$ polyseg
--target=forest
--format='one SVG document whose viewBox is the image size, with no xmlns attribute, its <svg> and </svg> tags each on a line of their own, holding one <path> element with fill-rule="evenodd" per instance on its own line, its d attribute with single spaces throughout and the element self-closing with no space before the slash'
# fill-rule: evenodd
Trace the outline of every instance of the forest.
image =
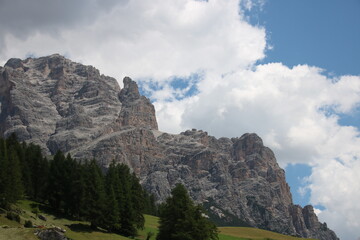
<svg viewBox="0 0 360 240">
<path fill-rule="evenodd" d="M 21 143 L 17 140 L 16 135 L 12 135 L 6 139 L 0 138 L 0 208 L 11 210 L 11 205 L 22 199 L 29 199 L 44 204 L 57 213 L 72 219 L 88 221 L 94 230 L 99 228 L 128 237 L 136 237 L 138 229 L 143 229 L 145 223 L 144 214 L 159 215 L 160 219 L 159 233 L 156 240 L 218 240 L 216 225 L 208 220 L 201 206 L 193 203 L 185 187 L 179 184 L 172 190 L 171 194 L 163 204 L 157 206 L 153 195 L 148 194 L 141 185 L 136 175 L 124 164 L 117 164 L 113 161 L 105 171 L 100 168 L 95 159 L 87 160 L 79 160 L 72 158 L 70 154 L 65 156 L 60 150 L 49 160 L 43 155 L 39 146 L 32 144 Z"/>
<path fill-rule="evenodd" d="M 21 199 L 30 199 L 47 205 L 53 210 L 70 218 L 89 221 L 93 229 L 100 228 L 126 236 L 136 236 L 137 230 L 144 226 L 144 213 L 156 215 L 157 209 L 153 196 L 148 194 L 141 186 L 135 174 L 130 172 L 128 165 L 111 163 L 106 173 L 99 167 L 95 159 L 87 160 L 81 160 L 73 159 L 69 154 L 65 156 L 60 150 L 54 155 L 52 160 L 48 160 L 42 153 L 40 147 L 36 145 L 17 142 L 17 137 L 13 134 L 6 139 L 0 138 L 0 207 L 6 209 Z"/>
</svg>

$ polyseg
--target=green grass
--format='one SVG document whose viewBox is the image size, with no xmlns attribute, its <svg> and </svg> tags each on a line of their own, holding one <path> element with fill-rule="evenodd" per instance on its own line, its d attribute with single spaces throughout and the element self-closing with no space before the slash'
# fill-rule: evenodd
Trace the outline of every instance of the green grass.
<svg viewBox="0 0 360 240">
<path fill-rule="evenodd" d="M 220 234 L 219 237 L 220 240 L 242 240 L 246 239 L 257 240 L 289 240 L 304 240 L 304 238 L 298 238 L 277 233 L 260 229 L 255 228 L 243 227 L 219 227 Z M 232 238 L 227 238 L 229 237 L 234 237 Z"/>
<path fill-rule="evenodd" d="M 4 214 L 0 214 L 0 239 L 15 240 L 34 240 L 38 239 L 34 234 L 35 228 L 25 228 L 23 227 L 25 220 L 31 220 L 34 225 L 43 225 L 46 227 L 58 226 L 66 230 L 66 236 L 74 240 L 129 240 L 131 239 L 119 235 L 100 231 L 93 231 L 88 222 L 74 221 L 47 213 L 42 206 L 37 203 L 28 200 L 18 201 L 17 207 L 22 209 L 24 211 L 21 215 L 21 224 L 7 219 Z M 297 238 L 259 229 L 242 227 L 219 227 L 219 240 L 263 240 L 267 239 L 276 240 L 299 240 L 302 238 Z M 158 232 L 159 219 L 153 216 L 145 215 L 145 228 L 139 231 L 139 235 L 134 239 L 145 240 L 148 233 L 151 232 L 155 234 L 149 239 L 155 240 Z M 40 220 L 32 211 L 38 206 L 41 212 L 39 213 L 46 217 L 47 221 Z"/>
</svg>

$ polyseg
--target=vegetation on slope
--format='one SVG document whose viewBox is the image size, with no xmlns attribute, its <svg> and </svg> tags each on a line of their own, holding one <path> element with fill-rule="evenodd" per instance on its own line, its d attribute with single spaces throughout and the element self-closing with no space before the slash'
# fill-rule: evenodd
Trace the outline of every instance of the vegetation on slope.
<svg viewBox="0 0 360 240">
<path fill-rule="evenodd" d="M 118 240 L 130 239 L 124 236 L 140 239 L 165 239 L 169 239 L 167 235 L 158 234 L 159 230 L 166 233 L 179 232 L 178 236 L 172 239 L 184 239 L 180 236 L 189 236 L 186 239 L 216 239 L 216 227 L 203 217 L 201 208 L 192 203 L 184 187 L 176 189 L 165 205 L 161 217 L 160 226 L 158 218 L 142 214 L 147 213 L 153 214 L 157 212 L 153 196 L 149 196 L 142 188 L 137 178 L 126 165 L 111 164 L 106 174 L 101 171 L 95 160 L 80 162 L 58 152 L 50 162 L 42 155 L 39 146 L 17 142 L 15 134 L 6 139 L 0 138 L 0 239 L 16 240 L 21 239 L 37 239 L 34 233 L 34 228 L 24 228 L 25 224 L 29 226 L 33 225 L 39 228 L 50 228 L 55 226 L 66 230 L 66 236 L 74 240 L 93 239 L 105 240 L 110 239 Z M 252 228 L 232 228 L 219 228 L 219 240 L 270 239 L 277 240 L 290 239 L 295 240 L 296 238 Z M 181 220 L 172 216 L 178 214 L 182 215 Z M 9 220 L 6 216 L 7 215 L 14 220 Z M 33 200 L 20 200 L 25 198 Z M 45 218 L 40 220 L 40 215 Z"/>
<path fill-rule="evenodd" d="M 33 232 L 38 228 L 26 228 L 23 226 L 26 220 L 31 220 L 34 225 L 49 227 L 56 226 L 66 230 L 65 235 L 74 240 L 127 240 L 132 239 L 116 234 L 107 232 L 101 229 L 93 230 L 89 222 L 83 221 L 77 221 L 64 218 L 58 215 L 54 215 L 46 211 L 40 203 L 27 200 L 18 201 L 17 208 L 22 210 L 20 223 L 8 220 L 4 212 L 0 214 L 0 239 L 17 240 L 22 240 L 26 239 L 33 240 L 37 239 Z M 254 228 L 238 227 L 219 227 L 219 240 L 301 240 L 303 239 L 283 235 L 272 232 Z M 159 222 L 159 218 L 154 216 L 144 215 L 145 221 L 144 229 L 140 230 L 135 238 L 141 240 L 146 240 L 149 232 L 154 233 L 148 240 L 155 240 L 158 232 Z M 46 217 L 46 221 L 39 219 L 34 212 L 35 208 L 40 208 L 40 214 Z"/>
<path fill-rule="evenodd" d="M 56 153 L 53 160 L 49 161 L 43 157 L 39 146 L 18 142 L 14 134 L 7 139 L 0 138 L 0 207 L 9 210 L 11 205 L 21 199 L 27 198 L 43 203 L 57 213 L 78 220 L 91 222 L 91 228 L 95 230 L 99 227 L 108 231 L 126 236 L 136 236 L 138 229 L 144 228 L 144 212 L 150 213 L 157 212 L 153 198 L 144 191 L 135 174 L 130 172 L 129 167 L 123 164 L 111 164 L 105 175 L 94 160 L 80 162 L 68 155 L 66 157 L 60 152 Z"/>
</svg>

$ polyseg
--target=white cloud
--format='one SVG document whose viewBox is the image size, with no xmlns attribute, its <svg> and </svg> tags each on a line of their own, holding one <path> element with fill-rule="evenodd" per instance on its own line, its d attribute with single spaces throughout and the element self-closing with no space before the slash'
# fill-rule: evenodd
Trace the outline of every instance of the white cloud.
<svg viewBox="0 0 360 240">
<path fill-rule="evenodd" d="M 106 74 L 121 78 L 126 75 L 136 78 L 152 77 L 158 80 L 167 78 L 174 75 L 183 76 L 202 70 L 208 70 L 223 73 L 231 71 L 235 68 L 248 66 L 264 56 L 265 43 L 265 29 L 251 26 L 238 15 L 239 1 L 235 0 L 225 1 L 220 0 L 202 1 L 183 0 L 165 1 L 155 0 L 151 1 L 137 0 L 131 0 L 114 6 L 111 11 L 100 12 L 94 17 L 97 21 L 90 21 L 87 25 L 86 20 L 65 29 L 62 22 L 56 25 L 57 31 L 56 35 L 46 28 L 27 35 L 26 39 L 20 38 L 11 31 L 3 33 L 4 43 L 2 47 L 3 51 L 1 58 L 2 63 L 13 56 L 23 57 L 29 52 L 41 55 L 50 54 L 54 52 L 65 53 L 72 59 L 97 66 Z"/>
<path fill-rule="evenodd" d="M 360 208 L 355 206 L 359 198 L 360 188 L 359 173 L 360 145 L 359 131 L 355 127 L 343 126 L 338 125 L 338 113 L 349 113 L 360 104 L 360 76 L 346 76 L 335 79 L 330 79 L 323 75 L 321 69 L 304 65 L 289 68 L 279 63 L 272 64 L 259 65 L 254 69 L 240 69 L 224 76 L 208 75 L 198 84 L 200 93 L 190 101 L 175 101 L 166 103 L 167 109 L 172 109 L 173 105 L 180 109 L 173 113 L 177 120 L 175 125 L 164 125 L 166 130 L 178 130 L 192 127 L 205 130 L 218 137 L 223 136 L 233 137 L 241 135 L 246 132 L 256 132 L 262 137 L 266 145 L 271 147 L 275 152 L 279 162 L 283 167 L 290 163 L 304 163 L 313 166 L 311 178 L 307 178 L 304 186 L 297 191 L 304 195 L 307 191 L 311 191 L 311 203 L 320 204 L 326 208 L 320 215 L 320 219 L 327 222 L 329 227 L 335 230 L 342 239 L 355 239 L 351 237 L 360 234 L 358 226 L 360 222 L 355 216 L 360 216 Z M 159 115 L 160 121 L 167 122 L 164 115 Z"/>
<path fill-rule="evenodd" d="M 319 214 L 321 220 L 325 221 L 344 239 L 353 239 L 359 235 L 359 221 L 360 211 L 357 205 L 360 189 L 359 182 L 359 131 L 355 128 L 338 125 L 338 113 L 349 114 L 360 104 L 360 76 L 344 76 L 337 78 L 329 78 L 323 75 L 321 69 L 304 65 L 289 68 L 280 63 L 255 65 L 272 46 L 266 46 L 265 28 L 250 25 L 239 5 L 251 10 L 255 6 L 263 6 L 264 0 L 241 1 L 235 0 L 215 0 L 203 1 L 181 0 L 166 1 L 152 0 L 107 1 L 106 7 L 100 8 L 97 0 L 92 0 L 86 5 L 83 1 L 74 5 L 73 1 L 64 1 L 44 4 L 45 0 L 35 0 L 29 9 L 20 9 L 24 14 L 16 14 L 20 5 L 28 4 L 26 0 L 0 1 L 0 50 L 0 63 L 4 63 L 10 56 L 23 58 L 28 54 L 41 56 L 58 52 L 74 60 L 96 66 L 103 73 L 121 79 L 126 75 L 144 81 L 158 82 L 159 91 L 148 88 L 154 99 L 160 129 L 175 133 L 190 128 L 203 129 L 216 136 L 240 136 L 246 132 L 257 132 L 266 144 L 274 150 L 281 166 L 291 163 L 303 163 L 314 166 L 310 180 L 311 185 L 303 187 L 311 190 L 311 202 L 327 207 Z M 174 89 L 169 82 L 173 76 L 188 77 L 195 73 L 201 73 L 201 78 L 194 82 L 200 94 L 185 98 L 187 90 Z M 42 14 L 48 10 L 64 13 L 51 18 Z"/>
<path fill-rule="evenodd" d="M 360 235 L 360 223 L 359 219 L 360 213 L 360 206 L 358 202 L 360 198 L 360 161 L 357 159 L 350 160 L 343 164 L 335 160 L 331 160 L 327 159 L 327 162 L 320 165 L 314 168 L 314 172 L 311 177 L 312 183 L 310 187 L 312 191 L 311 201 L 315 204 L 321 204 L 326 206 L 326 209 L 319 214 L 319 219 L 326 222 L 333 228 L 342 239 L 357 239 Z M 359 139 L 358 141 L 353 144 L 359 144 Z M 356 156 L 360 156 L 359 152 Z"/>
</svg>

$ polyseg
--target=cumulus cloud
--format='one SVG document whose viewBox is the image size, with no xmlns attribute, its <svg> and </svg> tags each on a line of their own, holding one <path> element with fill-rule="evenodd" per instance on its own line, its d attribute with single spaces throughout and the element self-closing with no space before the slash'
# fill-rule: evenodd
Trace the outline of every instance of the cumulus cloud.
<svg viewBox="0 0 360 240">
<path fill-rule="evenodd" d="M 263 27 L 250 25 L 245 13 L 257 6 L 262 8 L 265 0 L 212 0 L 206 1 L 184 0 L 163 1 L 157 0 L 107 0 L 52 1 L 40 0 L 0 0 L 0 62 L 2 66 L 10 57 L 42 56 L 57 52 L 79 62 L 96 66 L 103 73 L 121 79 L 127 75 L 139 81 L 144 90 L 152 99 L 156 108 L 160 130 L 177 133 L 188 128 L 196 128 L 208 131 L 211 135 L 232 137 L 239 136 L 246 132 L 257 132 L 274 151 L 282 167 L 292 163 L 303 163 L 313 166 L 308 186 L 303 188 L 311 191 L 311 203 L 324 206 L 325 210 L 318 211 L 321 220 L 326 222 L 344 239 L 354 239 L 360 235 L 358 218 L 360 210 L 356 203 L 360 196 L 359 165 L 359 130 L 353 127 L 339 125 L 339 114 L 349 114 L 360 105 L 360 76 L 345 76 L 330 78 L 324 75 L 321 69 L 303 64 L 290 68 L 281 63 L 255 64 L 264 57 L 267 49 L 266 32 Z M 176 88 L 173 82 L 174 76 L 188 81 L 183 88 Z"/>
<path fill-rule="evenodd" d="M 66 0 L 55 0 L 51 1 L 43 0 L 34 0 L 30 1 L 26 0 L 2 0 L 0 3 L 0 25 L 2 32 L 0 39 L 0 43 L 4 41 L 4 37 L 8 35 L 12 35 L 23 40 L 25 40 L 37 32 L 55 34 L 62 30 L 64 28 L 72 28 L 93 22 L 102 14 L 110 10 L 114 5 L 126 1 L 104 0 L 106 1 L 92 0 L 80 0 L 76 1 Z M 2 44 L 1 48 L 6 47 Z"/>
<path fill-rule="evenodd" d="M 265 144 L 273 149 L 281 166 L 293 163 L 301 163 L 313 166 L 312 173 L 302 188 L 298 189 L 301 195 L 311 191 L 311 204 L 324 206 L 326 210 L 318 211 L 321 220 L 327 222 L 329 226 L 337 232 L 342 239 L 353 239 L 360 234 L 359 227 L 360 221 L 355 217 L 360 215 L 360 208 L 355 204 L 359 198 L 360 184 L 358 172 L 360 164 L 360 141 L 358 128 L 339 125 L 339 114 L 350 113 L 360 105 L 360 76 L 344 76 L 337 78 L 329 78 L 322 74 L 322 69 L 305 65 L 301 65 L 290 68 L 280 63 L 257 65 L 254 69 L 238 69 L 232 73 L 222 76 L 213 75 L 205 76 L 203 80 L 197 84 L 200 93 L 193 97 L 178 101 L 168 102 L 157 101 L 159 118 L 164 122 L 172 122 L 176 124 L 163 125 L 166 130 L 175 132 L 187 128 L 193 127 L 205 130 L 218 137 L 223 136 L 233 137 L 240 136 L 246 132 L 257 132 L 263 139 Z M 178 109 L 173 112 L 168 109 Z"/>
<path fill-rule="evenodd" d="M 5 62 L 8 58 L 16 56 L 23 57 L 30 52 L 41 55 L 50 54 L 55 51 L 67 55 L 75 60 L 94 65 L 107 74 L 121 78 L 126 74 L 135 78 L 147 78 L 151 77 L 157 80 L 164 79 L 174 75 L 183 76 L 205 70 L 214 71 L 218 73 L 225 73 L 239 67 L 245 67 L 264 57 L 265 42 L 265 30 L 259 27 L 254 27 L 243 20 L 239 12 L 239 1 L 235 0 L 227 1 L 215 0 L 206 2 L 202 1 L 183 0 L 165 1 L 155 0 L 151 1 L 135 0 L 120 3 L 115 5 L 113 0 L 111 10 L 94 12 L 100 2 L 93 0 L 89 4 L 79 3 L 74 7 L 72 1 L 65 1 L 58 11 L 64 12 L 64 20 L 55 14 L 54 19 L 49 16 L 36 16 L 37 11 L 46 12 L 44 8 L 36 9 L 45 1 L 37 0 L 29 13 L 25 14 L 20 20 L 34 22 L 30 27 L 31 32 L 26 33 L 26 38 L 19 37 L 19 33 L 13 29 L 18 27 L 19 23 L 9 24 L 3 36 L 2 52 L 1 61 Z M 20 9 L 16 3 L 26 4 L 30 1 L 5 1 L 0 9 Z M 57 5 L 48 3 L 50 10 L 57 10 Z M 13 13 L 7 13 L 2 22 L 11 22 L 6 17 Z M 57 29 L 57 34 L 53 35 L 53 29 Z M 42 18 L 53 19 L 48 22 Z M 68 27 L 69 22 L 74 23 Z"/>
<path fill-rule="evenodd" d="M 314 173 L 311 177 L 312 183 L 310 187 L 312 191 L 311 199 L 314 204 L 323 204 L 327 208 L 318 214 L 320 220 L 327 222 L 328 226 L 334 226 L 336 233 L 344 239 L 357 239 L 360 235 L 360 223 L 359 219 L 360 213 L 360 207 L 357 200 L 360 199 L 360 175 L 358 174 L 360 170 L 360 161 L 357 159 L 347 160 L 346 162 L 340 163 L 339 161 L 327 159 L 327 164 L 320 164 L 314 168 Z M 360 153 L 357 153 L 357 157 L 359 157 Z M 358 140 L 355 144 L 359 144 Z"/>
</svg>

